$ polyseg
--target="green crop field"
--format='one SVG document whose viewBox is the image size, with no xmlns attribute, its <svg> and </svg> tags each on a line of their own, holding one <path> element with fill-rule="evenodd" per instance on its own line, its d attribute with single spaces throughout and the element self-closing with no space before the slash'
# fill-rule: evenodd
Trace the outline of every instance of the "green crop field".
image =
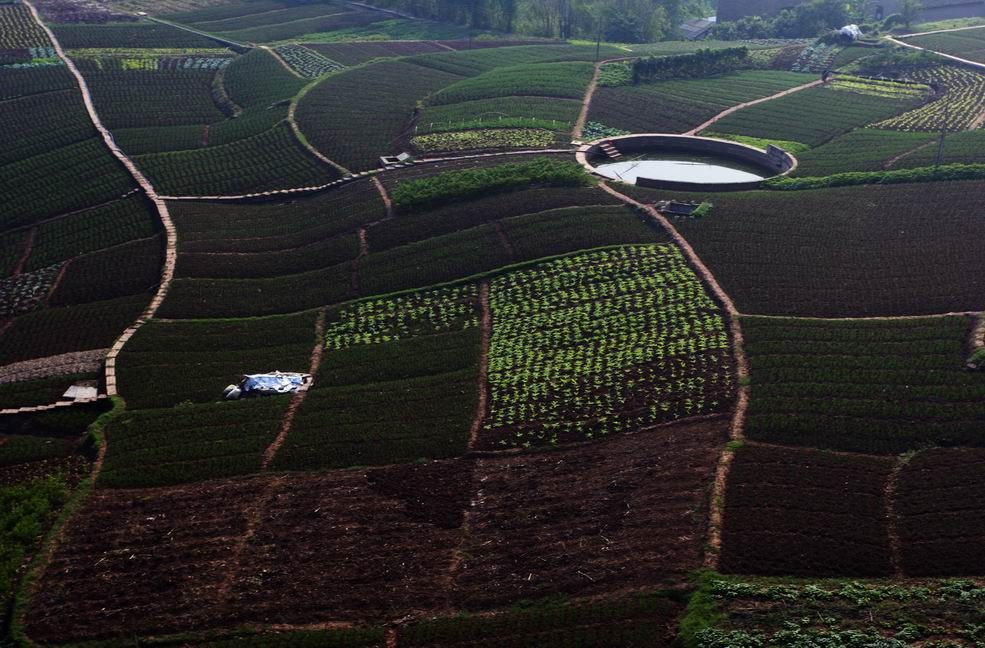
<svg viewBox="0 0 985 648">
<path fill-rule="evenodd" d="M 370 0 L 0 0 L 0 646 L 286 648 L 980 648 L 985 638 L 985 218 L 985 74 L 972 66 L 893 45 L 882 37 L 903 32 L 903 17 L 872 18 L 873 7 L 802 4 L 732 23 L 726 0 L 705 39 L 673 40 L 702 26 L 707 7 L 621 0 Z M 912 36 L 919 46 L 980 61 L 982 28 Z M 699 132 L 658 147 L 621 137 Z M 832 30 L 857 22 L 864 35 L 851 45 Z M 757 173 L 732 186 L 717 174 Z"/>
<path fill-rule="evenodd" d="M 979 62 L 985 62 L 985 29 L 976 28 L 947 33 L 932 34 L 908 38 L 906 42 L 935 51 Z"/>
<path fill-rule="evenodd" d="M 746 435 L 760 441 L 878 454 L 894 454 L 933 444 L 981 446 L 985 441 L 980 424 L 985 414 L 985 380 L 964 370 L 965 344 L 972 324 L 966 317 L 898 321 L 840 322 L 782 319 L 746 318 L 743 323 L 752 376 L 751 399 Z"/>
<path fill-rule="evenodd" d="M 916 155 L 927 149 L 921 148 L 935 143 L 935 137 L 930 133 L 916 132 L 900 132 L 868 128 L 848 132 L 816 148 L 797 154 L 798 166 L 795 173 L 800 176 L 824 176 L 853 171 L 870 171 L 907 166 Z M 936 153 L 936 147 L 931 148 Z"/>
<path fill-rule="evenodd" d="M 811 81 L 807 75 L 789 72 L 761 71 L 740 71 L 706 79 L 686 79 L 663 81 L 632 86 L 601 87 L 591 109 L 590 119 L 610 127 L 636 132 L 683 132 L 697 126 L 729 107 L 737 104 L 771 95 Z"/>
<path fill-rule="evenodd" d="M 881 121 L 919 105 L 923 97 L 908 92 L 904 84 L 895 84 L 901 86 L 901 93 L 893 96 L 850 85 L 840 86 L 835 85 L 812 88 L 735 112 L 715 124 L 715 131 L 757 137 L 768 137 L 818 146 L 847 131 Z"/>
</svg>

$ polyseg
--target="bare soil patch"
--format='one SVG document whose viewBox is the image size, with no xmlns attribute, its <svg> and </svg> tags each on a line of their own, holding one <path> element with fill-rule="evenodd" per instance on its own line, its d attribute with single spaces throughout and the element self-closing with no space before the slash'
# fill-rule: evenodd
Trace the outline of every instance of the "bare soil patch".
<svg viewBox="0 0 985 648">
<path fill-rule="evenodd" d="M 672 584 L 684 574 L 700 566 L 707 521 L 708 490 L 713 482 L 719 448 L 729 435 L 727 417 L 693 423 L 684 423 L 614 438 L 603 443 L 566 450 L 478 461 L 474 478 L 475 488 L 470 515 L 470 534 L 458 580 L 459 596 L 465 607 L 485 607 L 540 596 L 561 594 L 587 595 L 627 588 Z"/>
</svg>

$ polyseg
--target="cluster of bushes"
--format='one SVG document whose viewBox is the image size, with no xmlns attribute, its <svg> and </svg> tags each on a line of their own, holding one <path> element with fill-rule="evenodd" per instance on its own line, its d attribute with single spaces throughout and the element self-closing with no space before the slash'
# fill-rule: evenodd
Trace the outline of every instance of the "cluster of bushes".
<svg viewBox="0 0 985 648">
<path fill-rule="evenodd" d="M 765 183 L 765 188 L 777 190 L 794 190 L 817 189 L 847 186 L 879 184 L 895 184 L 938 181 L 976 180 L 985 178 L 985 164 L 947 164 L 938 166 L 884 171 L 858 172 L 849 172 L 820 177 L 810 177 L 798 178 L 780 177 L 769 180 Z"/>
<path fill-rule="evenodd" d="M 701 49 L 691 54 L 671 56 L 640 58 L 634 61 L 632 71 L 633 84 L 675 78 L 690 78 L 708 76 L 734 70 L 748 60 L 749 52 L 746 47 L 716 49 Z"/>
<path fill-rule="evenodd" d="M 933 52 L 900 47 L 879 49 L 873 54 L 864 58 L 859 61 L 859 70 L 861 74 L 870 76 L 883 75 L 895 77 L 899 76 L 907 71 L 930 68 L 941 63 L 943 59 Z"/>
<path fill-rule="evenodd" d="M 585 186 L 591 181 L 581 166 L 573 162 L 543 157 L 534 160 L 491 167 L 444 172 L 430 177 L 413 180 L 397 184 L 391 193 L 395 207 L 409 210 L 428 209 L 452 202 L 478 198 L 513 189 L 534 186 Z"/>
<path fill-rule="evenodd" d="M 712 33 L 712 38 L 723 40 L 738 40 L 772 38 L 810 38 L 822 35 L 830 30 L 837 29 L 853 21 L 845 3 L 841 3 L 836 0 L 812 0 L 812 1 L 781 11 L 776 17 L 748 16 L 733 22 L 721 22 L 716 25 Z"/>
<path fill-rule="evenodd" d="M 48 521 L 54 513 L 67 499 L 67 487 L 61 479 L 51 477 L 0 489 L 0 501 L 2 505 L 0 517 L 0 600 L 5 601 L 12 592 L 15 576 L 21 567 L 28 552 L 35 544 L 47 525 Z"/>
</svg>

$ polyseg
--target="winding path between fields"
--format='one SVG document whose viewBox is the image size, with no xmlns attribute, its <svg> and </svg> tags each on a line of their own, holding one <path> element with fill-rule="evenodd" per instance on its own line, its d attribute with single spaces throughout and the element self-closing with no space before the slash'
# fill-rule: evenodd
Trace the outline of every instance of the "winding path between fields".
<svg viewBox="0 0 985 648">
<path fill-rule="evenodd" d="M 685 135 L 694 136 L 724 118 L 740 110 L 751 106 L 770 101 L 807 89 L 820 85 L 825 82 L 819 78 L 815 81 L 791 88 L 772 95 L 733 106 L 723 111 L 695 128 L 683 133 Z"/>
<path fill-rule="evenodd" d="M 52 30 L 44 23 L 34 5 L 28 0 L 24 0 L 24 5 L 28 8 L 36 22 L 47 35 L 56 53 L 75 78 L 83 98 L 85 107 L 93 126 L 97 129 L 110 152 L 123 165 L 154 205 L 166 233 L 166 257 L 158 290 L 148 306 L 133 324 L 115 341 L 106 357 L 105 370 L 106 392 L 108 396 L 118 395 L 116 371 L 116 361 L 120 352 L 132 336 L 149 320 L 153 318 L 167 294 L 173 279 L 176 261 L 177 235 L 165 201 L 158 195 L 152 185 L 135 164 L 118 146 L 109 130 L 104 126 L 98 114 L 86 81 L 70 57 L 68 57 Z M 100 453 L 104 452 L 105 444 L 101 444 Z"/>
<path fill-rule="evenodd" d="M 617 57 L 599 61 L 595 64 L 593 76 L 586 90 L 582 103 L 582 108 L 573 130 L 573 140 L 580 141 L 583 135 L 583 131 L 588 119 L 591 105 L 597 90 L 602 66 L 609 63 L 638 58 L 639 57 Z"/>
<path fill-rule="evenodd" d="M 956 56 L 940 52 L 905 42 L 897 38 L 890 36 L 884 36 L 886 40 L 899 46 L 917 50 L 930 52 L 937 55 L 980 70 L 985 70 L 985 63 L 974 61 Z M 921 36 L 925 34 L 914 34 L 906 37 Z"/>
<path fill-rule="evenodd" d="M 902 39 L 921 36 L 943 33 L 946 33 L 962 31 L 978 29 L 985 29 L 985 25 L 975 25 L 971 26 L 934 30 L 922 32 L 918 32 L 909 34 L 903 34 L 896 37 Z"/>
</svg>

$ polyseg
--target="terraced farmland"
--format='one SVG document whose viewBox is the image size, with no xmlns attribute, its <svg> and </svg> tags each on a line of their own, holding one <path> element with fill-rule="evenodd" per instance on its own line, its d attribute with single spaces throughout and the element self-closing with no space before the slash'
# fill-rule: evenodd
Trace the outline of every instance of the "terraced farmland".
<svg viewBox="0 0 985 648">
<path fill-rule="evenodd" d="M 591 44 L 599 24 L 585 3 L 426 3 L 380 0 L 392 12 L 337 0 L 116 0 L 112 3 L 36 0 L 45 24 L 23 3 L 0 4 L 0 316 L 0 644 L 107 648 L 119 646 L 332 646 L 339 648 L 507 646 L 741 648 L 970 648 L 982 642 L 985 524 L 985 304 L 981 74 L 863 43 L 846 49 L 801 39 Z M 798 158 L 797 178 L 767 180 L 754 190 L 685 192 L 632 186 L 588 174 L 572 141 L 632 132 L 684 133 L 701 127 L 705 136 L 786 148 Z M 781 71 L 843 65 L 867 54 L 888 62 L 882 79 Z M 947 32 L 913 39 L 974 56 L 973 32 Z M 278 371 L 305 376 L 269 395 L 251 393 L 247 379 L 275 383 Z M 641 69 L 682 78 L 633 83 Z M 618 22 L 610 7 L 603 32 L 643 25 Z M 634 164 L 640 154 L 615 148 L 606 154 Z"/>
<path fill-rule="evenodd" d="M 910 91 L 909 87 L 902 84 L 886 93 L 881 90 L 871 90 L 868 84 L 850 84 L 812 88 L 735 112 L 715 124 L 715 131 L 755 137 L 769 137 L 816 146 L 850 130 L 878 122 L 908 110 L 920 104 L 923 98 L 920 93 Z"/>
</svg>

